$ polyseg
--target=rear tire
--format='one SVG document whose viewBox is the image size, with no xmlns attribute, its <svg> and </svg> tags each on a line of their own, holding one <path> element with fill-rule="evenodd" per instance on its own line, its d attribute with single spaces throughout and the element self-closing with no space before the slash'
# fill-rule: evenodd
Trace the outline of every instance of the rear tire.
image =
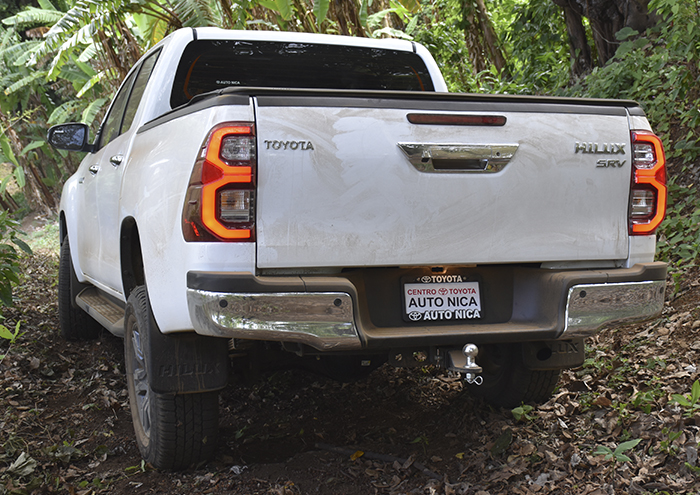
<svg viewBox="0 0 700 495">
<path fill-rule="evenodd" d="M 518 344 L 507 345 L 488 345 L 481 348 L 476 362 L 483 368 L 482 376 L 484 380 L 482 385 L 468 385 L 470 392 L 476 396 L 480 397 L 490 404 L 498 407 L 513 408 L 523 403 L 543 403 L 550 399 L 559 379 L 560 370 L 530 370 L 524 366 L 522 354 L 522 346 Z"/>
<path fill-rule="evenodd" d="M 59 322 L 62 336 L 68 341 L 87 340 L 92 340 L 99 337 L 102 329 L 101 325 L 80 308 L 75 305 L 72 296 L 77 291 L 73 291 L 81 284 L 76 277 L 72 261 L 69 240 L 66 235 L 61 245 L 60 254 L 58 280 L 58 302 Z"/>
<path fill-rule="evenodd" d="M 163 394 L 154 392 L 151 387 L 148 364 L 152 351 L 150 338 L 151 332 L 158 332 L 145 287 L 140 286 L 133 290 L 128 300 L 125 313 L 125 355 L 127 382 L 131 412 L 138 446 L 144 460 L 159 469 L 182 470 L 210 459 L 215 451 L 218 432 L 218 392 L 210 392 L 183 394 Z"/>
</svg>

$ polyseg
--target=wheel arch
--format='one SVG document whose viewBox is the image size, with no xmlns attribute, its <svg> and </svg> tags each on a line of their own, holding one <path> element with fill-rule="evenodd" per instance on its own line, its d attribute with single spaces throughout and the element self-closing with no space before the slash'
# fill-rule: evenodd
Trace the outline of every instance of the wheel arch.
<svg viewBox="0 0 700 495">
<path fill-rule="evenodd" d="M 120 235 L 120 261 L 122 276 L 122 281 L 125 299 L 127 299 L 133 290 L 140 285 L 145 285 L 145 277 L 139 232 L 135 219 L 131 217 L 123 219 Z"/>
<path fill-rule="evenodd" d="M 59 215 L 59 243 L 61 246 L 64 240 L 64 239 L 68 232 L 67 228 L 65 215 L 64 211 L 61 211 Z"/>
</svg>

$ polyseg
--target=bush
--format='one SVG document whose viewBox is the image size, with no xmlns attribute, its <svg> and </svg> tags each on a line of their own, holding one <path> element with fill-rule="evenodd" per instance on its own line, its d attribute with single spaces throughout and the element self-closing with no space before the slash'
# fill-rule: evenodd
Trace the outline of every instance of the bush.
<svg viewBox="0 0 700 495">
<path fill-rule="evenodd" d="M 9 216 L 7 211 L 0 212 L 0 306 L 10 306 L 13 304 L 12 293 L 12 285 L 19 283 L 20 266 L 19 261 L 19 254 L 16 248 L 17 247 L 28 254 L 32 254 L 31 248 L 23 241 L 18 237 L 21 233 L 19 223 Z"/>
</svg>

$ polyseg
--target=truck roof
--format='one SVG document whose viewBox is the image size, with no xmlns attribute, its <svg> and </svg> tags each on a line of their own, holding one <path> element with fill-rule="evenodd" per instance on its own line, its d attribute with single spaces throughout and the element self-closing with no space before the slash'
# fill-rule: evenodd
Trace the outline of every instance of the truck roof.
<svg viewBox="0 0 700 495">
<path fill-rule="evenodd" d="M 183 37 L 191 39 L 210 39 L 233 40 L 268 41 L 310 43 L 351 46 L 410 51 L 415 52 L 417 44 L 411 41 L 391 38 L 378 39 L 338 35 L 276 31 L 234 30 L 230 30 L 214 27 L 182 28 L 167 37 Z"/>
</svg>

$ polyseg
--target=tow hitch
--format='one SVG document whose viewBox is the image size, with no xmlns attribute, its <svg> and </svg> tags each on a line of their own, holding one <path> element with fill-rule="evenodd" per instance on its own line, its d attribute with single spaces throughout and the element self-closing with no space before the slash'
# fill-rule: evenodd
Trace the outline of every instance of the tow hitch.
<svg viewBox="0 0 700 495">
<path fill-rule="evenodd" d="M 448 351 L 449 359 L 449 364 L 448 369 L 463 373 L 466 383 L 480 385 L 483 383 L 483 377 L 480 375 L 483 371 L 481 367 L 477 365 L 475 360 L 479 352 L 478 347 L 474 344 L 468 343 L 461 350 L 452 350 Z"/>
</svg>

